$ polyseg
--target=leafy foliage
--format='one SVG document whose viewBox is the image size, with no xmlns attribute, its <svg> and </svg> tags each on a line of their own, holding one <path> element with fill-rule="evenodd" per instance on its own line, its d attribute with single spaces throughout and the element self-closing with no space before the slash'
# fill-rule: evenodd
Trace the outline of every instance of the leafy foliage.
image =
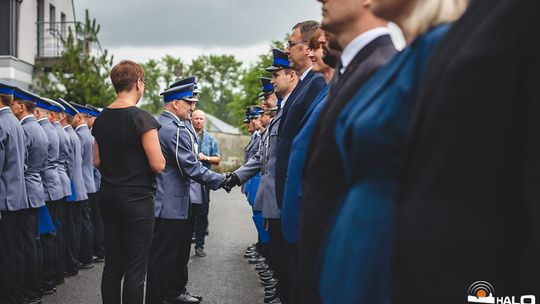
<svg viewBox="0 0 540 304">
<path fill-rule="evenodd" d="M 174 57 L 170 55 L 166 55 L 159 61 L 152 59 L 145 63 L 141 64 L 142 67 L 145 72 L 145 77 L 146 85 L 141 107 L 150 112 L 156 114 L 160 112 L 163 107 L 162 98 L 159 94 L 176 80 L 175 74 L 179 75 L 184 66 L 181 58 Z"/>
<path fill-rule="evenodd" d="M 108 78 L 108 72 L 112 66 L 113 56 L 108 54 L 107 50 L 97 54 L 92 53 L 92 47 L 99 43 L 97 38 L 100 28 L 95 19 L 91 19 L 87 9 L 85 23 L 78 23 L 75 27 L 75 33 L 70 27 L 67 37 L 61 39 L 64 50 L 61 56 L 50 72 L 40 65 L 36 67 L 38 77 L 35 89 L 40 95 L 52 98 L 61 97 L 67 100 L 83 104 L 87 103 L 100 107 L 106 106 L 114 98 L 115 94 Z"/>
</svg>

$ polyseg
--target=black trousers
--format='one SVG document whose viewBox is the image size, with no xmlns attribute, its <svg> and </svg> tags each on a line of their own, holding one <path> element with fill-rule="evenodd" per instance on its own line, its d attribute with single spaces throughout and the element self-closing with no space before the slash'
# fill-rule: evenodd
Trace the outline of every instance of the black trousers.
<svg viewBox="0 0 540 304">
<path fill-rule="evenodd" d="M 152 239 L 154 223 L 154 192 L 150 191 L 144 192 L 139 189 L 111 188 L 101 187 L 100 192 L 100 205 L 103 218 L 106 256 L 101 285 L 103 304 L 117 304 L 121 303 L 138 304 L 143 304 L 145 276 Z"/>
<path fill-rule="evenodd" d="M 193 232 L 193 223 L 192 219 L 169 219 L 155 218 L 154 233 L 148 268 L 148 279 L 146 297 L 146 304 L 166 303 L 167 300 L 172 299 L 185 292 L 188 279 L 188 269 L 187 265 L 190 257 L 191 241 L 191 236 Z"/>
<path fill-rule="evenodd" d="M 39 233 L 39 208 L 30 208 L 28 209 L 22 210 L 21 223 L 21 233 L 23 250 L 24 272 L 23 284 L 21 293 L 28 299 L 36 299 L 42 297 L 41 284 L 41 277 L 40 264 L 41 260 L 40 253 L 41 248 L 39 242 L 40 242 Z"/>
<path fill-rule="evenodd" d="M 59 260 L 59 248 L 57 238 L 58 226 L 57 230 L 53 232 L 44 234 L 40 236 L 40 240 L 42 252 L 42 278 L 43 288 L 47 290 L 51 289 L 56 286 L 57 276 L 58 278 Z M 57 227 L 59 220 L 59 214 L 63 198 L 62 200 L 52 201 L 46 201 L 46 206 L 53 222 Z"/>
<path fill-rule="evenodd" d="M 296 245 L 288 243 L 284 238 L 281 228 L 281 219 L 267 219 L 268 223 L 268 228 L 270 239 L 270 247 L 272 258 L 275 263 L 275 273 L 279 281 L 278 286 L 282 303 L 286 304 L 297 303 L 296 299 L 295 290 L 298 260 L 298 251 Z"/>
<path fill-rule="evenodd" d="M 94 232 L 93 249 L 93 255 L 99 258 L 104 258 L 105 256 L 104 238 L 103 231 L 103 222 L 101 212 L 99 205 L 99 192 L 94 193 L 89 193 L 88 195 L 91 203 L 92 219 L 93 228 Z"/>
<path fill-rule="evenodd" d="M 23 284 L 24 264 L 23 245 L 21 231 L 21 220 L 24 210 L 17 211 L 1 211 L 0 228 L 0 303 L 23 303 L 24 301 L 21 291 Z"/>
<path fill-rule="evenodd" d="M 63 280 L 65 276 L 65 272 L 66 248 L 66 211 L 67 206 L 66 197 L 58 202 L 57 207 L 58 224 L 57 225 L 56 237 L 58 258 L 58 262 L 56 280 L 58 282 Z"/>
<path fill-rule="evenodd" d="M 199 204 L 192 204 L 194 221 L 195 239 L 195 248 L 204 248 L 206 232 L 208 228 L 209 220 L 208 222 L 209 206 L 209 202 Z"/>
<path fill-rule="evenodd" d="M 94 236 L 94 228 L 92 220 L 91 200 L 85 200 L 80 203 L 81 213 L 80 239 L 79 256 L 79 262 L 83 264 L 88 264 L 92 263 L 93 252 Z"/>
<path fill-rule="evenodd" d="M 69 273 L 78 273 L 79 265 L 79 250 L 80 242 L 81 220 L 81 202 L 69 202 L 66 204 L 65 231 L 66 248 L 65 253 L 65 271 Z"/>
</svg>

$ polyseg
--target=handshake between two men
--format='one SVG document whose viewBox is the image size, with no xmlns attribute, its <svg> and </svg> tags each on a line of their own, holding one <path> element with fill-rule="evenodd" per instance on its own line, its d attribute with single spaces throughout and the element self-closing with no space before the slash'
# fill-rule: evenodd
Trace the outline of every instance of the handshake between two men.
<svg viewBox="0 0 540 304">
<path fill-rule="evenodd" d="M 228 172 L 225 174 L 225 178 L 224 180 L 220 186 L 220 188 L 224 189 L 228 193 L 230 193 L 231 189 L 235 187 L 236 186 L 240 186 L 241 184 L 240 180 L 237 175 L 233 172 Z"/>
</svg>

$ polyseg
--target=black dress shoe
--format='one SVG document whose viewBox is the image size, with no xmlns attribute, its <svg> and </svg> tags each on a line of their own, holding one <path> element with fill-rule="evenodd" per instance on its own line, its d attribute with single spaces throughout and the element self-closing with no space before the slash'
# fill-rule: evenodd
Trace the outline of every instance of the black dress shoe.
<svg viewBox="0 0 540 304">
<path fill-rule="evenodd" d="M 269 291 L 277 288 L 278 286 L 278 285 L 276 282 L 275 284 L 267 286 L 264 287 L 265 291 Z"/>
<path fill-rule="evenodd" d="M 33 299 L 25 299 L 25 304 L 41 304 L 42 302 L 41 298 L 37 298 Z"/>
<path fill-rule="evenodd" d="M 258 271 L 263 271 L 269 269 L 269 267 L 266 263 L 262 262 L 264 263 L 260 263 L 255 266 L 255 269 Z"/>
<path fill-rule="evenodd" d="M 199 295 L 193 294 L 188 291 L 187 291 L 184 293 L 195 298 L 199 300 L 200 302 L 203 298 L 203 297 Z"/>
<path fill-rule="evenodd" d="M 275 284 L 279 281 L 277 279 L 273 278 L 269 280 L 264 282 L 265 283 L 261 283 L 261 285 L 262 285 L 266 287 L 266 286 L 270 286 Z"/>
<path fill-rule="evenodd" d="M 258 275 L 263 276 L 270 275 L 274 275 L 274 272 L 272 270 L 268 269 L 265 270 L 258 273 L 260 274 Z"/>
<path fill-rule="evenodd" d="M 282 304 L 282 303 L 279 297 L 275 299 L 270 301 L 268 304 Z"/>
<path fill-rule="evenodd" d="M 105 258 L 103 257 L 99 257 L 95 256 L 94 258 L 93 256 L 93 262 L 96 263 L 100 263 L 104 262 Z"/>
<path fill-rule="evenodd" d="M 276 293 L 277 292 L 277 288 L 274 287 L 273 289 L 265 290 L 265 297 L 268 297 Z"/>
<path fill-rule="evenodd" d="M 43 292 L 44 295 L 50 295 L 56 292 L 56 287 L 44 287 Z"/>
<path fill-rule="evenodd" d="M 261 278 L 261 282 L 264 283 L 268 282 L 269 281 L 275 277 L 273 276 L 268 276 L 270 277 L 265 277 Z"/>
<path fill-rule="evenodd" d="M 174 301 L 175 303 L 180 304 L 191 304 L 198 303 L 201 301 L 187 293 L 183 293 L 175 298 Z"/>
<path fill-rule="evenodd" d="M 79 265 L 79 269 L 89 269 L 94 268 L 94 265 L 91 263 L 83 263 Z"/>
<path fill-rule="evenodd" d="M 260 256 L 260 254 L 256 251 L 251 251 L 253 252 L 246 253 L 244 254 L 244 258 L 251 258 Z"/>
<path fill-rule="evenodd" d="M 277 299 L 279 299 L 279 292 L 278 294 L 277 292 L 272 295 L 268 297 L 265 296 L 264 301 L 264 303 L 272 303 Z"/>
<path fill-rule="evenodd" d="M 260 256 L 258 257 L 254 257 L 248 260 L 249 264 L 257 264 L 261 262 L 265 262 L 267 260 L 264 257 Z"/>
</svg>

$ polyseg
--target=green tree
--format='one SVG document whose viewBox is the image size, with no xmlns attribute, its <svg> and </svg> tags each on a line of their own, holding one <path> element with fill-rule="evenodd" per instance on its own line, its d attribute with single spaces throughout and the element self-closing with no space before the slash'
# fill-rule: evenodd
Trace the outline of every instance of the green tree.
<svg viewBox="0 0 540 304">
<path fill-rule="evenodd" d="M 142 64 L 143 69 L 145 72 L 145 80 L 147 83 L 144 94 L 141 107 L 150 112 L 156 114 L 160 112 L 163 108 L 162 98 L 159 94 L 175 81 L 175 74 L 179 75 L 184 66 L 184 65 L 181 59 L 170 55 L 165 55 L 161 60 L 157 61 L 152 59 L 147 62 Z"/>
<path fill-rule="evenodd" d="M 246 107 L 252 105 L 261 103 L 257 97 L 260 92 L 261 86 L 259 78 L 262 77 L 267 77 L 271 78 L 271 74 L 264 69 L 271 65 L 273 61 L 272 49 L 277 48 L 283 50 L 285 45 L 285 41 L 273 40 L 268 52 L 261 54 L 256 62 L 248 67 L 242 74 L 240 82 L 241 88 L 238 95 L 228 104 L 228 108 L 230 115 L 232 124 L 239 126 L 243 125 L 242 121 L 243 121 Z"/>
<path fill-rule="evenodd" d="M 71 27 L 66 38 L 61 37 L 61 42 L 64 49 L 58 61 L 52 68 L 50 72 L 42 66 L 35 67 L 38 71 L 37 82 L 35 89 L 39 95 L 51 98 L 61 97 L 67 100 L 83 104 L 88 103 L 99 107 L 103 107 L 109 104 L 114 98 L 115 94 L 108 77 L 108 73 L 112 65 L 113 56 L 108 54 L 107 50 L 100 52 L 92 52 L 93 46 L 99 46 L 98 35 L 100 28 L 95 19 L 90 18 L 88 10 L 86 10 L 85 19 L 85 23 L 76 23 L 74 33 Z"/>
<path fill-rule="evenodd" d="M 186 71 L 186 76 L 197 76 L 199 79 L 199 86 L 201 90 L 197 107 L 227 122 L 232 122 L 232 116 L 229 110 L 228 104 L 236 99 L 240 88 L 240 80 L 242 72 L 242 62 L 238 61 L 233 55 L 201 55 L 192 61 Z"/>
</svg>

